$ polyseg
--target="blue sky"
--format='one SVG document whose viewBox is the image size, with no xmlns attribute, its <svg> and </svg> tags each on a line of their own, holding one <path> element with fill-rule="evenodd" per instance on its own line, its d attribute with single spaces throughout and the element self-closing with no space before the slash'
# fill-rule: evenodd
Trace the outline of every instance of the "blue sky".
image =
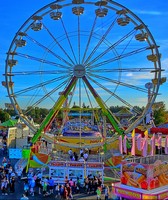
<svg viewBox="0 0 168 200">
<path fill-rule="evenodd" d="M 157 1 L 159 0 L 138 0 L 134 1 L 130 0 L 117 0 L 116 2 L 121 4 L 131 10 L 135 14 L 147 25 L 155 40 L 158 46 L 160 46 L 159 50 L 162 55 L 161 59 L 162 67 L 165 71 L 162 73 L 162 77 L 167 77 L 168 72 L 168 68 L 167 64 L 168 60 L 168 45 L 167 47 L 168 39 L 168 32 L 167 28 L 168 24 L 168 13 L 167 9 L 168 5 L 168 1 L 163 0 Z M 5 66 L 6 54 L 14 37 L 16 33 L 26 20 L 38 10 L 44 6 L 54 1 L 45 0 L 41 1 L 42 0 L 24 0 L 24 4 L 21 0 L 14 1 L 10 0 L 0 1 L 0 22 L 1 26 L 0 35 L 0 80 L 1 82 L 5 79 L 3 75 L 5 70 Z M 163 101 L 167 104 L 168 96 L 167 88 L 168 84 L 167 82 L 163 84 L 165 85 L 161 85 L 159 91 L 160 95 L 157 96 L 156 101 Z M 10 101 L 7 96 L 7 92 L 5 88 L 1 86 L 0 89 L 1 98 L 0 103 L 0 107 L 4 107 L 4 102 L 9 103 Z M 133 94 L 134 98 L 137 93 Z M 140 98 L 140 96 L 136 95 Z"/>
</svg>

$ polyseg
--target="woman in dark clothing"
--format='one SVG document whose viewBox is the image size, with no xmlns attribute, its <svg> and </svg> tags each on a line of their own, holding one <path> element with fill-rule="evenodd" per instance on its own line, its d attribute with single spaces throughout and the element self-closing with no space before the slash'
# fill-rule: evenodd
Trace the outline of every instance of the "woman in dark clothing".
<svg viewBox="0 0 168 200">
<path fill-rule="evenodd" d="M 75 161 L 78 161 L 78 156 L 76 152 L 74 152 Z"/>
<path fill-rule="evenodd" d="M 13 177 L 11 177 L 10 182 L 10 192 L 13 193 L 15 192 L 15 178 Z"/>
<path fill-rule="evenodd" d="M 92 192 L 93 184 L 92 180 L 90 179 L 89 178 L 88 189 L 88 194 L 90 194 Z"/>
</svg>

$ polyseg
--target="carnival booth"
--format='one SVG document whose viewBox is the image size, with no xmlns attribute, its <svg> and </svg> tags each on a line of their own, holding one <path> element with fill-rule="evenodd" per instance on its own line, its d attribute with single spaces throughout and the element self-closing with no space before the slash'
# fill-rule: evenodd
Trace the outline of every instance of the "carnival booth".
<svg viewBox="0 0 168 200">
<path fill-rule="evenodd" d="M 49 164 L 49 177 L 52 177 L 54 179 L 55 183 L 64 183 L 65 178 L 66 174 L 66 163 L 63 161 L 58 161 L 60 162 L 56 161 L 51 161 Z"/>
<path fill-rule="evenodd" d="M 163 199 L 161 200 L 168 198 L 168 163 L 164 161 L 160 160 L 155 160 L 153 163 L 149 162 L 149 164 L 134 163 L 130 163 L 126 161 L 122 161 L 121 172 L 121 178 L 120 183 L 115 183 L 113 187 L 113 193 L 117 196 L 129 199 Z M 151 160 L 153 159 L 149 160 L 148 161 L 153 161 Z"/>
<path fill-rule="evenodd" d="M 90 178 L 94 177 L 95 176 L 103 179 L 104 164 L 103 163 L 95 162 L 85 162 L 67 161 L 50 161 L 48 167 L 49 165 L 49 177 L 53 176 L 52 177 L 55 181 L 55 183 L 64 183 L 66 176 L 69 180 L 71 179 L 76 182 L 78 178 L 80 179 L 80 183 L 83 184 L 84 182 L 85 177 L 90 176 Z"/>
<path fill-rule="evenodd" d="M 84 162 L 67 162 L 67 172 L 69 181 L 71 179 L 76 182 L 77 180 L 78 177 L 79 179 L 81 184 L 85 183 L 84 182 L 85 170 Z"/>
<path fill-rule="evenodd" d="M 94 176 L 102 179 L 103 180 L 104 163 L 97 163 L 90 162 L 86 163 L 86 175 L 90 177 L 94 177 Z"/>
</svg>

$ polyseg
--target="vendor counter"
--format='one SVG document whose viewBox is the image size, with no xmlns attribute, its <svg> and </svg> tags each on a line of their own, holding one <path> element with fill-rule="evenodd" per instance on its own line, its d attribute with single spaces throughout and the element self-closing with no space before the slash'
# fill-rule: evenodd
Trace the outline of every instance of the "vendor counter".
<svg viewBox="0 0 168 200">
<path fill-rule="evenodd" d="M 137 188 L 122 184 L 119 181 L 118 183 L 114 183 L 112 187 L 112 195 L 120 197 L 127 199 L 138 200 L 166 200 L 168 197 L 168 189 L 167 185 L 162 187 L 157 188 L 152 190 L 146 190 L 139 188 Z"/>
</svg>

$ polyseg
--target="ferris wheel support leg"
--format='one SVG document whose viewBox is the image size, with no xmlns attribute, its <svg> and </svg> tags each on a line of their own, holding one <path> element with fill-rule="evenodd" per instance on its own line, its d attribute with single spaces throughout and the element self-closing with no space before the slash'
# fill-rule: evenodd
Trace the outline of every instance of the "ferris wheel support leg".
<svg viewBox="0 0 168 200">
<path fill-rule="evenodd" d="M 61 107 L 65 101 L 67 97 L 71 91 L 72 89 L 75 85 L 77 81 L 77 78 L 74 76 L 68 85 L 62 93 L 58 99 L 54 106 L 50 111 L 49 113 L 43 121 L 40 127 L 33 137 L 32 139 L 32 143 L 35 143 L 41 135 L 42 134 L 44 130 L 51 121 L 53 118 L 53 116 L 57 117 L 56 116 L 61 108 Z"/>
<path fill-rule="evenodd" d="M 120 134 L 118 135 L 123 135 L 123 133 L 124 131 L 119 128 L 118 125 L 110 112 L 106 107 L 104 104 L 104 103 L 101 98 L 91 85 L 86 77 L 84 77 L 86 76 L 82 77 L 83 81 L 85 82 L 88 87 L 90 91 L 93 95 L 95 99 L 99 105 L 102 109 L 104 115 L 108 118 L 110 122 L 113 126 L 115 130 Z"/>
</svg>

